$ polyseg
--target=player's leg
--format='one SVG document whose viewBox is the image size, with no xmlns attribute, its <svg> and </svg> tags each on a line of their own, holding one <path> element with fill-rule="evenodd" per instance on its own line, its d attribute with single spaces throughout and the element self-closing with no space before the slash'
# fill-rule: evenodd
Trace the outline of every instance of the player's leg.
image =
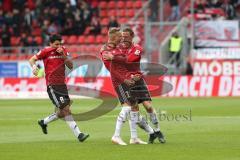
<svg viewBox="0 0 240 160">
<path fill-rule="evenodd" d="M 116 144 L 122 145 L 126 145 L 126 144 L 121 138 L 120 133 L 121 135 L 121 130 L 123 125 L 126 121 L 128 117 L 129 113 L 131 109 L 131 108 L 127 103 L 123 103 L 121 110 L 118 116 L 116 121 L 116 125 L 114 134 L 112 138 L 112 142 Z"/>
<path fill-rule="evenodd" d="M 146 119 L 140 115 L 139 117 L 139 121 L 138 126 L 142 129 L 147 133 L 149 134 L 149 136 L 148 143 L 151 144 L 152 144 L 157 137 L 152 127 L 148 124 Z"/>
<path fill-rule="evenodd" d="M 48 116 L 43 119 L 39 120 L 38 123 L 42 129 L 43 133 L 46 134 L 47 134 L 47 124 L 56 120 L 59 118 L 56 112 L 56 109 L 55 112 Z M 50 99 L 55 106 L 57 106 L 58 102 L 57 103 L 56 94 L 55 96 L 54 91 L 52 87 L 51 86 L 47 86 L 47 92 Z"/>
<path fill-rule="evenodd" d="M 111 140 L 112 140 L 113 143 L 121 145 L 126 145 L 126 143 L 122 140 L 120 136 L 121 130 L 121 129 L 123 125 L 126 121 L 130 113 L 131 109 L 131 104 L 128 99 L 127 97 L 129 96 L 128 94 L 128 90 L 125 84 L 122 84 L 115 88 L 115 90 L 118 96 L 119 100 L 122 105 L 121 111 L 120 112 L 117 118 L 116 123 L 115 131 L 113 136 Z"/>
<path fill-rule="evenodd" d="M 163 135 L 161 131 L 160 130 L 160 125 L 156 112 L 152 106 L 152 105 L 151 101 L 146 101 L 142 102 L 142 103 L 148 114 L 150 118 L 150 120 L 154 127 L 155 133 L 161 143 L 165 143 L 165 140 Z"/>
<path fill-rule="evenodd" d="M 51 96 L 49 96 L 52 101 L 58 109 L 57 113 L 57 117 L 61 118 L 65 120 L 67 124 L 73 132 L 80 142 L 84 141 L 85 139 L 89 137 L 89 135 L 84 133 L 80 132 L 79 128 L 73 118 L 70 110 L 70 106 L 72 102 L 69 97 L 66 85 L 52 85 L 54 86 L 49 86 L 49 91 Z"/>
<path fill-rule="evenodd" d="M 145 79 L 140 79 L 142 80 L 137 81 L 135 87 L 136 88 L 132 88 L 131 93 L 135 95 L 136 99 L 138 99 L 138 103 L 143 103 L 143 104 L 146 110 L 147 107 L 147 111 L 150 116 L 151 121 L 154 125 L 157 132 L 157 134 L 161 134 L 157 117 L 156 113 L 154 111 L 152 106 L 151 105 L 151 96 L 149 92 L 145 81 L 143 80 Z M 140 118 L 141 120 L 141 126 L 139 126 L 145 130 L 145 131 L 149 133 L 149 143 L 153 143 L 154 140 L 157 136 L 152 133 L 152 129 L 144 118 Z"/>
<path fill-rule="evenodd" d="M 77 138 L 78 138 L 79 141 L 82 142 L 88 138 L 90 136 L 87 134 L 85 134 L 82 132 L 80 130 L 71 113 L 70 106 L 71 105 L 68 105 L 60 109 L 59 114 L 60 115 L 64 117 L 64 119 L 69 127 Z"/>
<path fill-rule="evenodd" d="M 138 139 L 137 129 L 137 125 L 138 125 L 140 121 L 139 122 L 140 118 L 139 109 L 138 105 L 134 105 L 132 108 L 132 110 L 130 112 L 130 116 L 129 123 L 131 135 L 130 144 L 147 144 L 147 143 L 143 141 L 139 138 Z"/>
</svg>

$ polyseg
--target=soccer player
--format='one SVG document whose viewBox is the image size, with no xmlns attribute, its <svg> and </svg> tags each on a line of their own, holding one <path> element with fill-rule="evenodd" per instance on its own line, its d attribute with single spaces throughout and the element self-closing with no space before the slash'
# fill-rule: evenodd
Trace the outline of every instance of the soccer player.
<svg viewBox="0 0 240 160">
<path fill-rule="evenodd" d="M 159 121 L 156 114 L 151 102 L 151 97 L 146 84 L 142 76 L 140 68 L 140 64 L 141 56 L 143 51 L 142 47 L 136 44 L 133 44 L 132 40 L 133 42 L 134 33 L 131 28 L 125 28 L 122 33 L 122 36 L 121 51 L 125 53 L 126 57 L 120 57 L 109 53 L 103 57 L 107 60 L 110 60 L 115 62 L 122 62 L 126 65 L 128 63 L 127 67 L 128 71 L 129 71 L 127 76 L 132 78 L 135 82 L 136 87 L 132 87 L 131 91 L 131 95 L 134 95 L 137 99 L 138 97 L 138 103 L 142 103 L 144 107 L 148 113 L 151 121 L 155 128 L 154 131 L 155 131 L 154 135 L 158 138 L 161 143 L 165 143 L 165 140 L 163 135 L 160 129 Z M 154 140 L 153 135 L 149 130 L 149 134 L 150 132 L 149 143 L 153 143 Z"/>
<path fill-rule="evenodd" d="M 70 109 L 71 101 L 69 97 L 67 87 L 65 81 L 65 64 L 69 69 L 73 69 L 73 65 L 72 61 L 68 57 L 69 53 L 67 52 L 65 47 L 62 46 L 61 42 L 62 40 L 60 35 L 50 35 L 50 46 L 46 47 L 30 58 L 29 62 L 32 68 L 32 71 L 35 76 L 38 74 L 38 68 L 36 65 L 36 61 L 43 60 L 45 69 L 45 76 L 47 88 L 47 92 L 50 99 L 55 106 L 55 113 L 52 114 L 43 119 L 38 121 L 38 123 L 42 129 L 43 133 L 47 135 L 47 124 L 56 120 L 60 118 L 63 118 L 80 142 L 85 141 L 89 136 L 89 134 L 85 134 L 79 130 L 79 128 L 74 120 Z"/>
<path fill-rule="evenodd" d="M 131 110 L 134 110 L 132 99 L 130 99 L 128 88 L 128 87 L 125 86 L 130 86 L 134 85 L 135 81 L 131 79 L 127 79 L 125 75 L 126 75 L 127 72 L 126 67 L 124 64 L 113 63 L 110 61 L 105 61 L 103 58 L 105 54 L 112 53 L 110 54 L 121 56 L 122 54 L 118 47 L 117 46 L 121 40 L 121 34 L 120 29 L 116 28 L 113 28 L 109 30 L 108 37 L 108 42 L 103 46 L 101 50 L 100 55 L 106 67 L 110 72 L 113 85 L 118 95 L 118 97 L 122 105 L 122 108 L 117 118 L 116 126 L 114 135 L 112 138 L 112 142 L 116 144 L 123 145 L 128 145 L 120 138 L 120 133 L 122 126 L 127 119 L 129 114 Z M 137 131 L 135 122 L 138 118 L 138 112 L 136 111 L 134 115 L 130 113 L 130 118 L 132 123 L 130 123 L 131 135 L 130 144 L 145 144 L 147 143 L 139 139 L 137 135 Z"/>
</svg>

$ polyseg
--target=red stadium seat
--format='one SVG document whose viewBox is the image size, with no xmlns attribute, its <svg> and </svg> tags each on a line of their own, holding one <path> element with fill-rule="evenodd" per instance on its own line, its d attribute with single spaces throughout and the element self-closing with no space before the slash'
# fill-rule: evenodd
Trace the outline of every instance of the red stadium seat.
<svg viewBox="0 0 240 160">
<path fill-rule="evenodd" d="M 11 46 L 15 46 L 19 45 L 20 41 L 20 37 L 11 37 Z"/>
<path fill-rule="evenodd" d="M 98 35 L 96 38 L 96 43 L 98 43 L 99 44 L 104 43 L 104 39 L 102 35 Z"/>
<path fill-rule="evenodd" d="M 38 45 L 42 45 L 42 37 L 38 36 L 36 37 L 35 38 L 35 39 Z"/>
<path fill-rule="evenodd" d="M 83 35 L 79 36 L 78 35 L 77 43 L 80 44 L 84 44 L 85 42 L 85 36 L 81 36 Z"/>
<path fill-rule="evenodd" d="M 115 9 L 111 9 L 108 11 L 109 15 L 110 16 L 117 16 L 117 13 Z"/>
<path fill-rule="evenodd" d="M 91 35 L 89 35 L 88 37 L 87 35 L 86 42 L 86 43 L 90 44 L 94 44 L 95 42 L 95 36 Z"/>
<path fill-rule="evenodd" d="M 130 17 L 134 17 L 135 13 L 134 9 L 129 9 L 127 13 L 127 16 Z"/>
<path fill-rule="evenodd" d="M 104 9 L 101 9 L 100 12 L 100 17 L 107 17 L 108 15 L 108 11 Z"/>
<path fill-rule="evenodd" d="M 120 24 L 126 23 L 127 21 L 127 19 L 125 18 L 120 18 L 119 21 Z"/>
<path fill-rule="evenodd" d="M 76 35 L 72 35 L 67 39 L 69 40 L 65 43 L 70 44 L 76 44 L 77 42 L 77 36 Z"/>
<path fill-rule="evenodd" d="M 109 19 L 108 18 L 105 18 L 101 19 L 101 25 L 106 26 L 108 25 L 109 21 Z"/>
<path fill-rule="evenodd" d="M 126 12 L 125 11 L 127 10 L 124 9 L 120 9 L 122 10 L 118 10 L 117 15 L 120 17 L 125 17 L 126 16 Z"/>
<path fill-rule="evenodd" d="M 108 8 L 112 9 L 116 7 L 116 5 L 115 1 L 110 1 L 108 4 Z"/>
<path fill-rule="evenodd" d="M 133 3 L 135 2 L 131 1 L 127 1 L 126 3 L 126 7 L 129 8 L 133 8 L 134 4 Z"/>
<path fill-rule="evenodd" d="M 138 9 L 142 7 L 142 1 L 137 1 L 134 3 L 134 7 Z"/>
<path fill-rule="evenodd" d="M 79 49 L 79 52 L 84 53 L 87 51 L 88 45 L 81 45 Z"/>
<path fill-rule="evenodd" d="M 99 4 L 99 6 L 101 9 L 106 8 L 107 8 L 107 2 L 105 1 L 101 1 Z"/>
<path fill-rule="evenodd" d="M 125 2 L 123 1 L 119 1 L 117 2 L 117 6 L 119 9 L 123 9 L 125 6 Z"/>
<path fill-rule="evenodd" d="M 77 52 L 77 46 L 75 45 L 69 45 L 68 48 L 68 53 L 69 51 L 71 55 Z"/>
<path fill-rule="evenodd" d="M 36 29 L 35 27 L 32 33 L 33 36 L 39 36 L 43 33 L 42 32 L 41 28 L 37 27 Z"/>
<path fill-rule="evenodd" d="M 104 35 L 106 35 L 108 32 L 108 28 L 107 27 L 103 27 L 101 30 L 101 34 Z"/>
</svg>

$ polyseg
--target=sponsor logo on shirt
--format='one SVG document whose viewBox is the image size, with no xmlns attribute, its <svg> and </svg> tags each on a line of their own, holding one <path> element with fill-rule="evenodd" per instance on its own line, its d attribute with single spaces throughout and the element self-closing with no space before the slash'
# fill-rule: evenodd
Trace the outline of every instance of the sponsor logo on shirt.
<svg viewBox="0 0 240 160">
<path fill-rule="evenodd" d="M 49 56 L 48 59 L 64 59 L 64 56 Z"/>
</svg>

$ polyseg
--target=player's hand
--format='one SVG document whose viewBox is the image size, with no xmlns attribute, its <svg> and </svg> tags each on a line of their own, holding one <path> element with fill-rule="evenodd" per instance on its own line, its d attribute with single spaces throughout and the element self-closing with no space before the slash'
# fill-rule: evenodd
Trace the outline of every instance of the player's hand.
<svg viewBox="0 0 240 160">
<path fill-rule="evenodd" d="M 35 65 L 33 65 L 32 70 L 33 75 L 37 76 L 39 71 L 39 68 Z"/>
<path fill-rule="evenodd" d="M 62 54 L 63 54 L 63 48 L 62 47 L 58 47 L 56 51 L 57 53 Z"/>
<path fill-rule="evenodd" d="M 124 82 L 126 84 L 129 86 L 133 86 L 135 83 L 135 81 L 130 79 L 125 79 Z"/>
<path fill-rule="evenodd" d="M 113 60 L 113 56 L 114 57 L 111 53 L 107 53 L 103 54 L 103 59 L 106 60 Z"/>
<path fill-rule="evenodd" d="M 142 76 L 139 74 L 134 74 L 136 75 L 131 75 L 131 79 L 135 81 L 139 81 L 140 80 Z"/>
</svg>

